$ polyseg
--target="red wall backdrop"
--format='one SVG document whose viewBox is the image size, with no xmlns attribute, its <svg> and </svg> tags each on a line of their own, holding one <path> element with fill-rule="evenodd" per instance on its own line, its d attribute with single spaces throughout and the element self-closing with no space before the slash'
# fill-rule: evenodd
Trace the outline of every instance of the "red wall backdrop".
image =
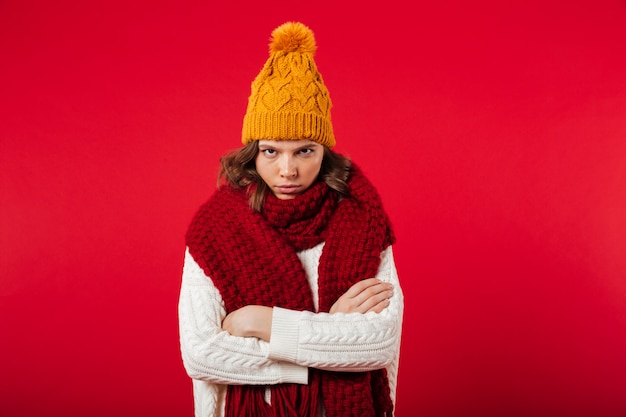
<svg viewBox="0 0 626 417">
<path fill-rule="evenodd" d="M 0 1 L 0 415 L 4 417 L 59 416 L 192 416 L 191 387 L 179 357 L 176 308 L 184 248 L 183 234 L 193 213 L 214 188 L 218 156 L 239 144 L 240 127 L 250 83 L 266 58 L 270 30 L 287 20 L 301 20 L 315 31 L 319 47 L 317 61 L 335 103 L 333 115 L 339 151 L 355 159 L 379 188 L 397 231 L 396 259 L 407 301 L 396 414 L 401 417 L 626 416 L 626 2 L 614 0 L 579 1 L 377 2 L 258 2 L 243 6 L 234 2 Z"/>
</svg>

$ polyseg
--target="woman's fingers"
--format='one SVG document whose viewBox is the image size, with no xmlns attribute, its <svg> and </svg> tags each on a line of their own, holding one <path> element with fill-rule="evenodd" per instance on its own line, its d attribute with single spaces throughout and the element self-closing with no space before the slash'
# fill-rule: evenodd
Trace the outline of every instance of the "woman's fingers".
<svg viewBox="0 0 626 417">
<path fill-rule="evenodd" d="M 377 285 L 383 283 L 379 279 L 375 278 L 370 278 L 362 280 L 356 283 L 352 286 L 346 291 L 345 295 L 351 298 L 355 298 L 356 297 L 365 290 L 369 288 Z"/>
<path fill-rule="evenodd" d="M 357 308 L 360 313 L 366 313 L 373 311 L 380 313 L 389 303 L 389 299 L 393 294 L 393 292 L 386 283 L 385 285 L 367 288 L 369 289 L 362 292 L 359 296 L 359 301 L 361 301 Z M 372 290 L 372 294 L 366 298 L 360 298 L 365 296 L 370 289 Z"/>
<path fill-rule="evenodd" d="M 330 313 L 341 312 L 348 313 L 353 312 L 366 313 L 371 311 L 380 312 L 389 304 L 388 300 L 393 294 L 393 287 L 391 284 L 382 282 L 376 278 L 370 278 L 361 281 L 355 284 L 346 291 L 337 301 L 332 307 Z"/>
<path fill-rule="evenodd" d="M 393 294 L 393 288 L 391 284 L 378 281 L 378 282 L 373 285 L 369 285 L 356 295 L 353 299 L 356 311 L 363 313 L 368 312 L 379 307 L 381 303 L 385 303 Z M 379 311 L 383 311 L 381 307 Z"/>
<path fill-rule="evenodd" d="M 372 312 L 379 313 L 383 311 L 390 303 L 390 300 L 391 299 L 387 298 L 385 299 L 374 306 L 367 311 L 365 312 Z"/>
</svg>

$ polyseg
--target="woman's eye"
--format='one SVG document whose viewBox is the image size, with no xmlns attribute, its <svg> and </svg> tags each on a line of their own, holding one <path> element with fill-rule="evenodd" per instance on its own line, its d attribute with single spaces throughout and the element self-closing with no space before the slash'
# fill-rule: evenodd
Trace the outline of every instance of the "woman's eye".
<svg viewBox="0 0 626 417">
<path fill-rule="evenodd" d="M 305 155 L 307 155 L 313 153 L 313 150 L 311 149 L 305 148 L 307 149 L 302 149 L 298 152 Z"/>
<path fill-rule="evenodd" d="M 260 152 L 264 153 L 266 156 L 270 156 L 275 155 L 276 151 L 273 149 L 265 149 Z"/>
</svg>

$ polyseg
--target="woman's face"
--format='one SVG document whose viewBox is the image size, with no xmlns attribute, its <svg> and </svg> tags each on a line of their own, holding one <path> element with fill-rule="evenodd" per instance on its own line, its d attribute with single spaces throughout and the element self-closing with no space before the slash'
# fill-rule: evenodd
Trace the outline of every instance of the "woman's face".
<svg viewBox="0 0 626 417">
<path fill-rule="evenodd" d="M 276 197 L 283 200 L 292 199 L 306 191 L 316 180 L 320 171 L 324 153 L 324 146 L 309 140 L 259 140 L 259 150 L 255 160 L 256 164 L 256 170 Z"/>
</svg>

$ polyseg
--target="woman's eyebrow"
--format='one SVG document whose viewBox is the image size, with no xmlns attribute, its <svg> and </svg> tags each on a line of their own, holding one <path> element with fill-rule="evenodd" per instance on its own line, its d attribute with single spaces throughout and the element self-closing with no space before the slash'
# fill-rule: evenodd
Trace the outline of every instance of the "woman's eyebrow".
<svg viewBox="0 0 626 417">
<path fill-rule="evenodd" d="M 259 149 L 270 149 L 282 151 L 290 151 L 295 152 L 299 151 L 303 149 L 317 148 L 318 144 L 314 143 L 310 143 L 312 144 L 308 144 L 300 146 L 290 149 L 282 149 L 284 148 L 274 146 L 270 144 L 259 145 Z"/>
<path fill-rule="evenodd" d="M 304 149 L 314 148 L 318 147 L 318 144 L 314 143 L 310 143 L 310 144 L 303 145 L 294 149 L 294 150 L 298 151 Z"/>
</svg>

